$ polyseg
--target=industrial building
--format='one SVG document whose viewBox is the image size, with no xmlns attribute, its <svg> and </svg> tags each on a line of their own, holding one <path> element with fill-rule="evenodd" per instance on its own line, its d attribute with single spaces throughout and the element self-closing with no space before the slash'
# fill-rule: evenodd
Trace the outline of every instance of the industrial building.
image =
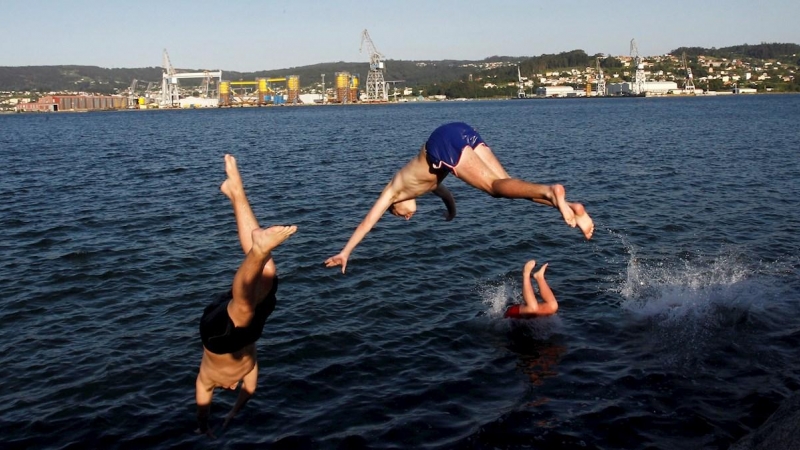
<svg viewBox="0 0 800 450">
<path fill-rule="evenodd" d="M 21 103 L 17 105 L 17 111 L 29 112 L 84 111 L 113 110 L 120 109 L 125 109 L 127 105 L 127 99 L 122 96 L 69 95 L 48 95 L 40 98 L 37 102 Z"/>
<path fill-rule="evenodd" d="M 642 94 L 647 95 L 664 95 L 679 91 L 677 83 L 670 81 L 647 81 L 642 83 Z M 608 95 L 616 96 L 625 95 L 635 95 L 635 83 L 627 82 L 622 83 L 612 83 L 607 85 L 607 89 Z"/>
<path fill-rule="evenodd" d="M 536 89 L 536 95 L 542 97 L 560 97 L 575 96 L 576 92 L 574 88 L 570 86 L 543 86 Z"/>
</svg>

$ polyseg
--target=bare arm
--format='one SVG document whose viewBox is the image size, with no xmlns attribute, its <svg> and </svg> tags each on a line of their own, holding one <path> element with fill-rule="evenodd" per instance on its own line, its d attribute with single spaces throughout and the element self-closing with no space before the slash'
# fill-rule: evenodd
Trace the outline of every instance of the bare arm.
<svg viewBox="0 0 800 450">
<path fill-rule="evenodd" d="M 440 183 L 432 192 L 437 196 L 441 198 L 445 204 L 447 211 L 445 218 L 448 221 L 452 220 L 456 215 L 456 207 L 455 200 L 452 194 L 444 185 Z"/>
<path fill-rule="evenodd" d="M 366 216 L 358 226 L 345 246 L 340 253 L 332 257 L 328 258 L 325 262 L 326 267 L 342 266 L 342 273 L 345 273 L 349 256 L 355 248 L 375 225 L 392 204 L 396 201 L 397 197 L 395 189 L 393 188 L 394 180 L 386 186 L 381 194 Z"/>
<path fill-rule="evenodd" d="M 245 405 L 254 394 L 256 389 L 258 376 L 258 365 L 256 364 L 253 370 L 246 375 L 243 379 L 236 402 L 231 410 L 226 417 L 223 425 L 223 429 L 227 428 L 228 424 Z"/>
<path fill-rule="evenodd" d="M 390 206 L 398 202 L 416 198 L 435 189 L 437 184 L 437 175 L 431 172 L 422 151 L 418 156 L 414 158 L 396 173 L 392 179 L 387 185 L 367 215 L 355 231 L 341 252 L 325 261 L 326 267 L 342 266 L 342 273 L 345 273 L 348 258 L 355 248 L 380 219 Z"/>
<path fill-rule="evenodd" d="M 204 434 L 213 439 L 215 437 L 212 432 L 209 426 L 209 421 L 211 404 L 213 393 L 213 387 L 209 386 L 202 378 L 202 375 L 199 374 L 196 381 L 196 396 L 198 429 L 195 431 L 199 434 Z"/>
</svg>

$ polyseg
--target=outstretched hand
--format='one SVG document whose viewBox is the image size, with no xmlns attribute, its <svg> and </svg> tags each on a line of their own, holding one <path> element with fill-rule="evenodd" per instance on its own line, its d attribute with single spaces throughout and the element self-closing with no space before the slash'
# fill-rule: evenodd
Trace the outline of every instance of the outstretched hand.
<svg viewBox="0 0 800 450">
<path fill-rule="evenodd" d="M 346 269 L 348 258 L 347 254 L 340 253 L 327 259 L 325 262 L 326 267 L 342 266 L 341 271 L 343 275 L 346 271 Z"/>
</svg>

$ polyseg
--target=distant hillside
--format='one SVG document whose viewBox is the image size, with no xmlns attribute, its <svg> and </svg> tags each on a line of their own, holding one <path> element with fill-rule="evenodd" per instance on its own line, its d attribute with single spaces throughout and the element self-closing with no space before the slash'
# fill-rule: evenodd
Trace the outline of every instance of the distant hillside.
<svg viewBox="0 0 800 450">
<path fill-rule="evenodd" d="M 126 90 L 134 79 L 145 81 L 156 81 L 160 83 L 162 70 L 158 67 L 136 68 L 118 68 L 110 69 L 93 66 L 24 66 L 20 67 L 0 67 L 0 91 L 25 91 L 38 90 L 43 92 L 54 91 L 81 91 L 110 94 Z"/>
<path fill-rule="evenodd" d="M 524 76 L 561 69 L 594 67 L 597 55 L 589 55 L 583 50 L 577 49 L 557 54 L 544 54 L 534 57 L 492 56 L 479 61 L 459 60 L 419 61 L 386 60 L 386 81 L 403 80 L 403 85 L 423 89 L 429 94 L 444 93 L 453 97 L 473 95 L 481 80 L 490 79 L 501 84 L 517 80 L 517 65 Z M 125 91 L 135 78 L 144 84 L 139 89 L 148 82 L 161 83 L 162 69 L 158 67 L 134 68 L 104 68 L 92 66 L 24 66 L 20 67 L 0 67 L 0 91 L 82 91 L 109 94 Z M 274 70 L 250 72 L 227 71 L 223 68 L 223 77 L 227 80 L 253 80 L 258 77 L 282 77 L 290 75 L 299 75 L 301 87 L 309 87 L 319 83 L 324 72 L 328 88 L 334 85 L 336 72 L 347 72 L 361 76 L 362 87 L 365 83 L 368 70 L 368 62 L 344 62 L 340 61 Z M 690 59 L 700 55 L 719 58 L 745 58 L 778 60 L 800 65 L 800 45 L 788 43 L 764 43 L 756 45 L 741 45 L 722 48 L 682 47 L 672 50 L 671 54 L 679 55 L 685 52 Z M 617 58 L 610 57 L 602 60 L 601 65 L 605 68 L 614 68 L 623 66 Z M 202 71 L 202 69 L 177 69 L 181 71 Z"/>
<path fill-rule="evenodd" d="M 162 78 L 162 69 L 158 67 L 136 68 L 118 68 L 110 69 L 93 66 L 23 66 L 21 67 L 0 67 L 0 91 L 82 91 L 107 94 L 125 91 L 135 79 L 143 83 L 152 82 L 160 83 Z M 387 60 L 385 76 L 387 81 L 404 80 L 406 85 L 433 83 L 456 79 L 468 73 L 474 73 L 480 70 L 476 66 L 489 61 L 409 61 Z M 284 77 L 290 75 L 298 75 L 302 87 L 310 86 L 321 82 L 321 74 L 326 73 L 326 85 L 333 86 L 336 72 L 347 72 L 360 76 L 362 85 L 366 80 L 368 69 L 368 62 L 332 62 L 292 68 L 252 72 L 223 71 L 223 79 L 231 81 L 244 80 L 253 80 L 259 77 Z M 203 69 L 176 69 L 180 72 L 197 72 Z"/>
<path fill-rule="evenodd" d="M 800 56 L 800 45 L 789 43 L 763 43 L 756 45 L 750 45 L 746 44 L 735 46 L 721 48 L 681 47 L 671 51 L 671 55 L 680 55 L 685 52 L 687 56 L 694 57 L 699 55 L 730 59 L 744 57 L 759 59 L 789 59 L 795 64 Z"/>
</svg>

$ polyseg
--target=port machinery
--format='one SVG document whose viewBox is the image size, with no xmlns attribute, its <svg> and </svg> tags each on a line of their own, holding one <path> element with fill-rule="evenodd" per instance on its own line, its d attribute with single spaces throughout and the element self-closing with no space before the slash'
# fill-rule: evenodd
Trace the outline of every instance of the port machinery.
<svg viewBox="0 0 800 450">
<path fill-rule="evenodd" d="M 686 54 L 687 53 L 683 52 L 682 57 L 682 62 L 683 68 L 686 74 L 686 78 L 684 88 L 685 93 L 691 95 L 695 95 L 696 93 L 695 86 L 693 80 L 693 76 L 692 71 L 687 62 Z"/>
<path fill-rule="evenodd" d="M 159 100 L 159 107 L 164 108 L 170 108 L 179 106 L 180 94 L 178 80 L 185 79 L 203 79 L 202 84 L 208 96 L 209 86 L 215 78 L 218 87 L 222 80 L 222 71 L 211 71 L 179 73 L 175 70 L 171 63 L 167 50 L 164 48 L 162 62 L 162 83 L 161 96 Z"/>
<path fill-rule="evenodd" d="M 631 93 L 635 95 L 643 95 L 645 90 L 645 79 L 643 59 L 640 57 L 638 47 L 635 39 L 632 39 L 630 43 L 630 55 L 633 59 L 634 69 L 635 70 L 631 89 Z"/>
<path fill-rule="evenodd" d="M 362 33 L 361 46 L 359 51 L 362 52 L 365 47 L 370 56 L 370 62 L 368 74 L 367 73 L 365 102 L 388 102 L 388 90 L 384 75 L 385 65 L 383 61 L 384 56 L 378 51 L 368 33 L 367 29 L 364 29 Z"/>
<path fill-rule="evenodd" d="M 518 77 L 518 81 L 517 85 L 518 87 L 517 98 L 519 99 L 523 99 L 527 98 L 527 96 L 524 89 L 524 81 L 521 75 L 521 73 L 519 65 L 517 65 Z"/>
<path fill-rule="evenodd" d="M 596 60 L 596 96 L 606 96 L 606 89 L 605 80 L 601 64 L 601 59 L 599 56 Z"/>
</svg>

